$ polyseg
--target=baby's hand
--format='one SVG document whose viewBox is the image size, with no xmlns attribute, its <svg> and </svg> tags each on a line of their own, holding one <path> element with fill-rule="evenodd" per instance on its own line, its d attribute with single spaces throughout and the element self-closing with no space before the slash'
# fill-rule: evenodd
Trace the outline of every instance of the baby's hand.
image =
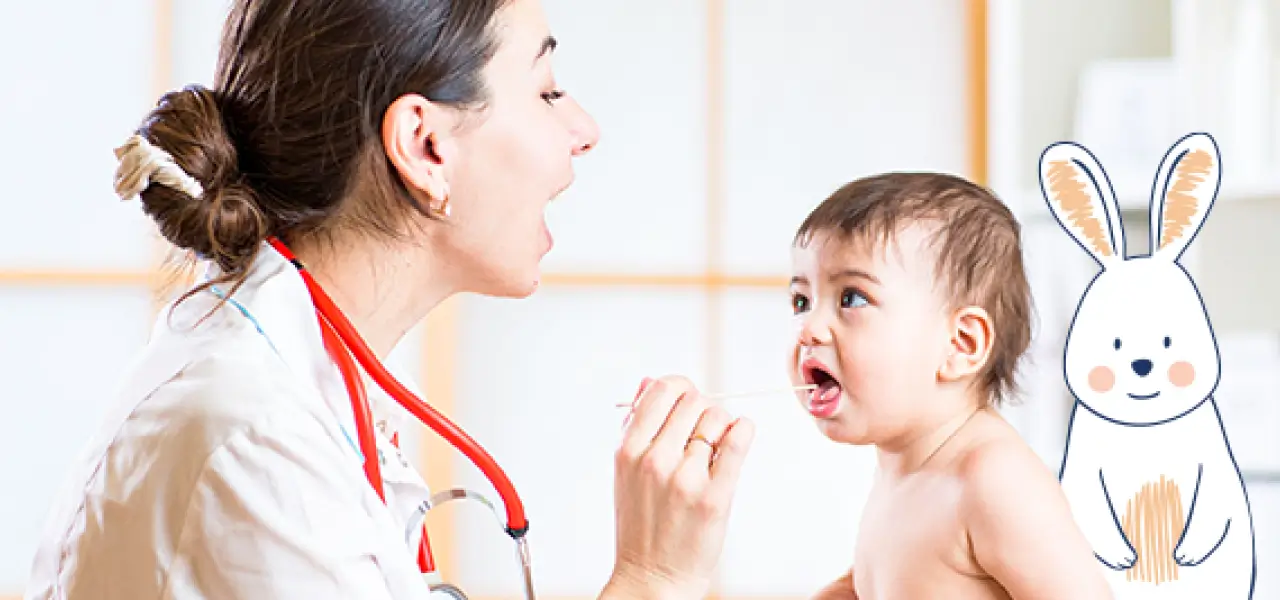
<svg viewBox="0 0 1280 600">
<path fill-rule="evenodd" d="M 1094 547 L 1095 555 L 1099 561 L 1112 569 L 1120 571 L 1129 569 L 1136 563 L 1137 557 L 1135 551 L 1123 532 L 1117 529 L 1113 529 L 1113 534 L 1101 536 L 1103 545 Z"/>
</svg>

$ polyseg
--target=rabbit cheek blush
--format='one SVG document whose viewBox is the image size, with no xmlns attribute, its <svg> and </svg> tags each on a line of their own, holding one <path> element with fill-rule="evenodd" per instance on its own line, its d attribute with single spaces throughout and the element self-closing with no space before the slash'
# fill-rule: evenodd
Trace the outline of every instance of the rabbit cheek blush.
<svg viewBox="0 0 1280 600">
<path fill-rule="evenodd" d="M 1195 380 L 1195 369 L 1191 363 L 1184 361 L 1179 361 L 1170 366 L 1168 373 L 1169 381 L 1174 385 L 1180 388 L 1184 388 L 1190 386 Z"/>
<path fill-rule="evenodd" d="M 1115 384 L 1115 374 L 1110 368 L 1103 366 L 1094 367 L 1089 373 L 1088 378 L 1089 387 L 1094 391 L 1098 393 L 1105 393 L 1111 390 Z"/>
</svg>

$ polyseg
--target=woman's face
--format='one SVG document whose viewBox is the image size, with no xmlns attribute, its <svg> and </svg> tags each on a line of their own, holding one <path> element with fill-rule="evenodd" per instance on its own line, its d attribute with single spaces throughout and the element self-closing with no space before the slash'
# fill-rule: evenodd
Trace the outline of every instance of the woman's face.
<svg viewBox="0 0 1280 600">
<path fill-rule="evenodd" d="M 462 290 L 494 296 L 521 297 L 531 294 L 538 285 L 541 258 L 552 248 L 552 239 L 543 214 L 548 203 L 570 185 L 574 178 L 572 160 L 595 146 L 599 133 L 594 120 L 556 85 L 551 58 L 554 44 L 539 0 L 512 0 L 497 14 L 495 28 L 498 45 L 494 56 L 483 72 L 489 100 L 480 113 L 463 116 L 457 131 L 450 132 L 451 160 L 442 161 L 449 192 L 450 215 L 445 217 L 437 250 L 447 252 L 451 275 Z"/>
</svg>

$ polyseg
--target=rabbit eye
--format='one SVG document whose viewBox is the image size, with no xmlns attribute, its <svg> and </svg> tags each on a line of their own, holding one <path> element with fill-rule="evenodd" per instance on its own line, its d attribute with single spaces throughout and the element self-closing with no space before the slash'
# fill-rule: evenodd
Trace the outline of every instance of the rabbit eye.
<svg viewBox="0 0 1280 600">
<path fill-rule="evenodd" d="M 1114 346 L 1118 351 L 1121 347 L 1121 340 L 1117 337 L 1114 342 Z"/>
<path fill-rule="evenodd" d="M 1171 341 L 1170 337 L 1166 336 L 1163 340 L 1163 344 L 1165 348 L 1166 348 L 1170 347 L 1171 343 Z"/>
</svg>

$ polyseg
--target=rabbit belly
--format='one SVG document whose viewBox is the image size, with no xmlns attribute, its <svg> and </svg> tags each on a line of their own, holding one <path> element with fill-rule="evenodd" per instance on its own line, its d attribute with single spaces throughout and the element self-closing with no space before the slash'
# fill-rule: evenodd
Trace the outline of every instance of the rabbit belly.
<svg viewBox="0 0 1280 600">
<path fill-rule="evenodd" d="M 1083 410 L 1076 411 L 1064 466 L 1063 488 L 1074 498 L 1106 500 L 1086 488 L 1104 483 L 1111 510 L 1101 508 L 1101 515 L 1112 515 L 1138 556 L 1133 566 L 1120 572 L 1100 564 L 1118 600 L 1194 598 L 1249 598 L 1254 576 L 1253 535 L 1244 489 L 1215 410 L 1208 404 L 1176 421 L 1150 427 L 1131 427 L 1105 421 Z M 1228 515 L 1232 524 L 1221 544 L 1205 562 L 1191 567 L 1179 566 L 1173 557 L 1188 519 L 1220 519 Z M 1096 508 L 1080 512 L 1082 526 L 1105 527 Z"/>
<path fill-rule="evenodd" d="M 1173 556 L 1173 550 L 1181 536 L 1185 522 L 1185 510 L 1180 489 L 1175 481 L 1161 477 L 1158 481 L 1145 484 L 1125 505 L 1122 514 L 1119 506 L 1115 507 L 1121 519 L 1121 527 L 1137 554 L 1137 560 L 1133 566 L 1125 571 L 1126 582 L 1138 581 L 1157 584 L 1178 579 L 1179 567 Z"/>
</svg>

